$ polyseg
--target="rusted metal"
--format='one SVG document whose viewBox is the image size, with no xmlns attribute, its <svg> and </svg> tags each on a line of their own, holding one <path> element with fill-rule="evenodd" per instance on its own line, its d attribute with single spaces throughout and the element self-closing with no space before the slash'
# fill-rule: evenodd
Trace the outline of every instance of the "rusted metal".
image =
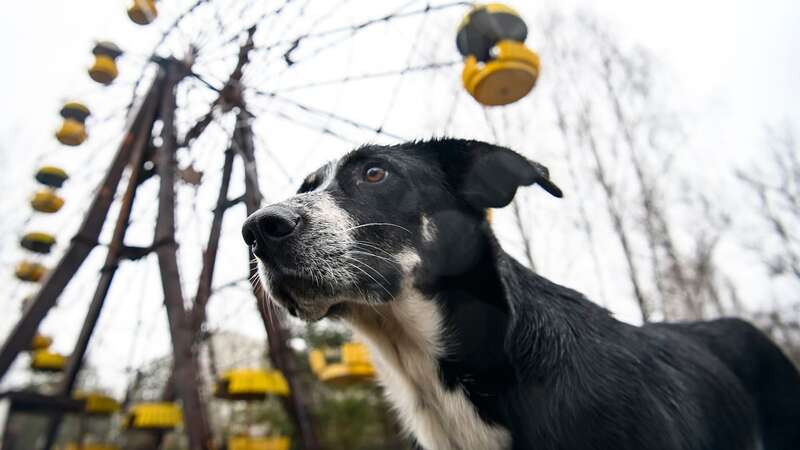
<svg viewBox="0 0 800 450">
<path fill-rule="evenodd" d="M 239 202 L 227 199 L 235 153 L 230 147 L 226 152 L 222 180 L 207 244 L 203 256 L 203 264 L 194 303 L 188 319 L 188 324 L 191 328 L 191 334 L 194 339 L 199 336 L 206 318 L 206 306 L 210 297 L 213 274 L 217 256 L 222 223 L 226 210 Z M 248 56 L 253 47 L 253 38 L 256 28 L 252 26 L 248 31 L 246 42 L 240 48 L 237 63 L 219 96 L 211 105 L 208 112 L 197 121 L 188 131 L 179 146 L 189 146 L 193 140 L 200 136 L 212 120 L 218 109 L 229 110 L 242 102 L 240 81 L 243 74 L 243 70 L 248 61 Z M 175 384 L 177 379 L 176 367 L 173 363 L 172 371 L 162 391 L 161 397 L 162 401 L 174 401 L 177 391 Z M 163 436 L 153 434 L 150 438 L 150 447 L 155 448 L 160 448 Z"/>
<path fill-rule="evenodd" d="M 210 297 L 214 270 L 219 247 L 219 243 L 224 215 L 228 207 L 228 194 L 234 158 L 234 152 L 230 148 L 225 154 L 221 183 L 207 243 L 203 256 L 203 262 L 192 312 L 192 324 L 195 335 L 201 330 L 206 317 L 206 306 Z"/>
<path fill-rule="evenodd" d="M 162 285 L 172 341 L 174 364 L 174 386 L 183 407 L 185 428 L 191 449 L 206 450 L 213 450 L 213 440 L 210 429 L 205 405 L 200 397 L 199 384 L 199 367 L 196 353 L 193 348 L 194 337 L 192 331 L 191 321 L 184 307 L 183 295 L 176 255 L 178 246 L 175 240 L 175 223 L 176 139 L 174 122 L 175 104 L 175 87 L 180 79 L 184 76 L 185 68 L 181 62 L 169 61 L 165 65 L 166 79 L 161 102 L 160 113 L 162 124 L 162 145 L 157 151 L 157 172 L 160 178 L 159 205 L 155 231 L 156 252 L 161 273 Z"/>
<path fill-rule="evenodd" d="M 221 231 L 224 214 L 228 207 L 227 195 L 229 188 L 233 164 L 234 154 L 229 149 L 226 153 L 221 184 L 207 244 L 203 257 L 203 263 L 194 304 L 188 318 L 193 338 L 199 337 L 206 317 L 206 306 L 211 294 L 211 287 Z M 175 380 L 175 364 L 162 390 L 161 400 L 167 402 L 174 401 L 176 397 Z M 154 433 L 149 437 L 150 443 L 149 448 L 160 448 L 163 440 L 163 434 Z M 212 358 L 212 375 L 216 377 L 216 369 Z M 209 341 L 209 352 L 213 351 Z"/>
<path fill-rule="evenodd" d="M 225 111 L 238 107 L 239 113 L 231 147 L 226 155 L 222 182 L 206 249 L 194 307 L 189 314 L 184 306 L 176 255 L 175 226 L 175 189 L 177 166 L 175 154 L 178 146 L 174 121 L 175 106 L 175 86 L 189 71 L 183 63 L 172 59 L 159 59 L 160 75 L 142 102 L 92 202 L 81 226 L 63 257 L 53 270 L 0 351 L 0 380 L 20 352 L 26 348 L 44 317 L 97 242 L 125 167 L 131 165 L 131 174 L 101 276 L 77 343 L 58 391 L 69 394 L 72 390 L 89 342 L 120 260 L 132 257 L 132 249 L 125 246 L 124 237 L 137 187 L 154 173 L 142 168 L 143 157 L 156 117 L 161 117 L 163 143 L 156 154 L 156 171 L 160 178 L 159 207 L 153 246 L 141 249 L 133 257 L 153 250 L 157 253 L 173 349 L 174 368 L 163 394 L 170 399 L 180 398 L 183 406 L 185 428 L 191 449 L 212 450 L 213 442 L 205 406 L 200 395 L 197 338 L 205 320 L 205 308 L 209 300 L 224 211 L 244 200 L 248 213 L 255 211 L 262 201 L 256 170 L 251 122 L 252 118 L 244 106 L 240 81 L 252 47 L 255 28 L 250 28 L 246 43 L 241 47 L 236 67 L 208 113 L 187 134 L 181 145 L 186 145 L 202 133 L 218 109 Z M 298 432 L 302 449 L 319 450 L 302 387 L 298 385 L 293 356 L 287 344 L 288 334 L 278 313 L 270 314 L 265 308 L 267 299 L 254 289 L 267 334 L 271 360 L 274 366 L 285 374 L 290 386 L 290 396 L 282 401 Z M 235 153 L 242 157 L 245 169 L 245 194 L 235 200 L 227 198 Z M 56 434 L 60 417 L 56 416 L 51 426 L 51 443 Z M 158 448 L 160 437 L 156 436 L 153 448 Z"/>
</svg>

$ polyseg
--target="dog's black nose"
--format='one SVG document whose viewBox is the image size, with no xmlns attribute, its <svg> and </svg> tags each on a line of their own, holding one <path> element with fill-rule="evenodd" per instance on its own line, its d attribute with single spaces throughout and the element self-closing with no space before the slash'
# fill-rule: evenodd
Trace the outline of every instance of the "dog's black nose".
<svg viewBox="0 0 800 450">
<path fill-rule="evenodd" d="M 289 207 L 278 205 L 272 205 L 261 209 L 249 216 L 244 223 L 242 230 L 243 237 L 246 243 L 251 246 L 255 243 L 258 247 L 267 248 L 272 243 L 282 240 L 290 236 L 297 231 L 302 222 L 302 217 Z"/>
</svg>

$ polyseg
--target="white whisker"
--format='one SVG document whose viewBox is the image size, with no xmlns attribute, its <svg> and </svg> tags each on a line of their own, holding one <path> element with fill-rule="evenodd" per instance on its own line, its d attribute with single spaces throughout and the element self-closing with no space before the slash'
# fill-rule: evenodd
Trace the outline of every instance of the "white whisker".
<svg viewBox="0 0 800 450">
<path fill-rule="evenodd" d="M 367 272 L 360 267 L 354 264 L 348 262 L 344 262 L 347 264 L 359 270 L 366 275 L 371 279 L 389 295 L 394 301 L 394 297 L 388 289 L 381 283 Z M 361 262 L 359 261 L 354 259 L 353 261 L 357 262 Z"/>
<path fill-rule="evenodd" d="M 377 275 L 381 277 L 382 279 L 388 283 L 390 283 L 390 281 L 382 274 L 376 269 L 365 262 L 348 256 L 344 257 L 348 259 L 359 263 L 371 270 Z"/>
<path fill-rule="evenodd" d="M 363 224 L 348 228 L 343 231 L 349 231 L 354 230 L 360 228 L 371 226 L 391 226 L 399 228 L 411 234 L 411 231 L 404 227 L 396 224 L 382 222 L 384 223 L 374 222 L 376 223 L 371 223 Z"/>
<path fill-rule="evenodd" d="M 382 252 L 384 253 L 390 257 L 394 257 L 395 256 L 391 253 L 376 245 L 362 241 L 355 241 L 354 244 L 355 245 L 365 246 Z"/>
<path fill-rule="evenodd" d="M 367 252 L 355 250 L 349 252 L 352 254 L 360 254 L 373 257 L 378 259 L 383 260 L 392 264 L 394 269 L 399 271 L 402 273 L 400 269 L 400 264 L 396 261 L 392 259 L 380 256 Z"/>
</svg>

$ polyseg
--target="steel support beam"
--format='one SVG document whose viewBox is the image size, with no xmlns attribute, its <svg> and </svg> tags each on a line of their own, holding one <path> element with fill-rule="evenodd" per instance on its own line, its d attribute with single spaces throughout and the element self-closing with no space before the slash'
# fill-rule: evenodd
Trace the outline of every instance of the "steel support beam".
<svg viewBox="0 0 800 450">
<path fill-rule="evenodd" d="M 174 383 L 178 398 L 182 401 L 185 428 L 189 442 L 189 448 L 199 450 L 213 450 L 213 440 L 210 429 L 205 405 L 200 397 L 199 384 L 199 365 L 193 348 L 194 338 L 190 320 L 184 306 L 184 300 L 177 261 L 177 243 L 175 239 L 175 212 L 176 152 L 177 146 L 174 119 L 175 111 L 175 88 L 178 82 L 184 75 L 185 69 L 182 63 L 170 60 L 165 63 L 166 79 L 161 103 L 160 114 L 163 125 L 162 132 L 163 143 L 157 152 L 157 172 L 160 178 L 159 205 L 155 233 L 155 244 L 161 275 L 165 302 L 172 341 L 174 361 Z"/>
<path fill-rule="evenodd" d="M 229 206 L 227 199 L 233 165 L 234 153 L 230 149 L 226 151 L 221 183 L 215 210 L 213 215 L 212 224 L 203 258 L 203 264 L 194 303 L 190 316 L 193 337 L 198 337 L 206 317 L 205 309 L 210 296 L 214 270 L 224 214 Z M 170 402 L 175 400 L 176 390 L 174 385 L 175 375 L 175 367 L 173 363 L 172 371 L 162 391 L 161 401 Z M 161 436 L 154 434 L 150 438 L 150 448 L 161 448 Z M 210 354 L 212 376 L 216 377 L 216 369 L 213 359 L 213 355 Z M 208 341 L 209 353 L 213 352 L 212 344 Z"/>
<path fill-rule="evenodd" d="M 192 312 L 192 325 L 195 333 L 199 333 L 205 321 L 206 315 L 206 307 L 211 294 L 213 275 L 215 267 L 224 215 L 228 207 L 228 192 L 230 184 L 234 158 L 235 154 L 232 149 L 228 149 L 225 154 L 221 183 L 209 233 L 206 248 L 203 254 L 203 262 Z"/>
</svg>

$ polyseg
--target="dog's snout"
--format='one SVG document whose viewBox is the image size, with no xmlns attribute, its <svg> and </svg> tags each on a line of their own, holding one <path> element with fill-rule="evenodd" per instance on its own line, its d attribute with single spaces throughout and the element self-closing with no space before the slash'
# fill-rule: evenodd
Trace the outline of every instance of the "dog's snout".
<svg viewBox="0 0 800 450">
<path fill-rule="evenodd" d="M 261 209 L 248 217 L 243 226 L 242 233 L 245 241 L 249 246 L 255 244 L 260 247 L 267 248 L 270 243 L 287 238 L 296 232 L 300 227 L 302 223 L 302 218 L 299 214 L 289 207 L 278 205 L 273 205 Z"/>
</svg>

